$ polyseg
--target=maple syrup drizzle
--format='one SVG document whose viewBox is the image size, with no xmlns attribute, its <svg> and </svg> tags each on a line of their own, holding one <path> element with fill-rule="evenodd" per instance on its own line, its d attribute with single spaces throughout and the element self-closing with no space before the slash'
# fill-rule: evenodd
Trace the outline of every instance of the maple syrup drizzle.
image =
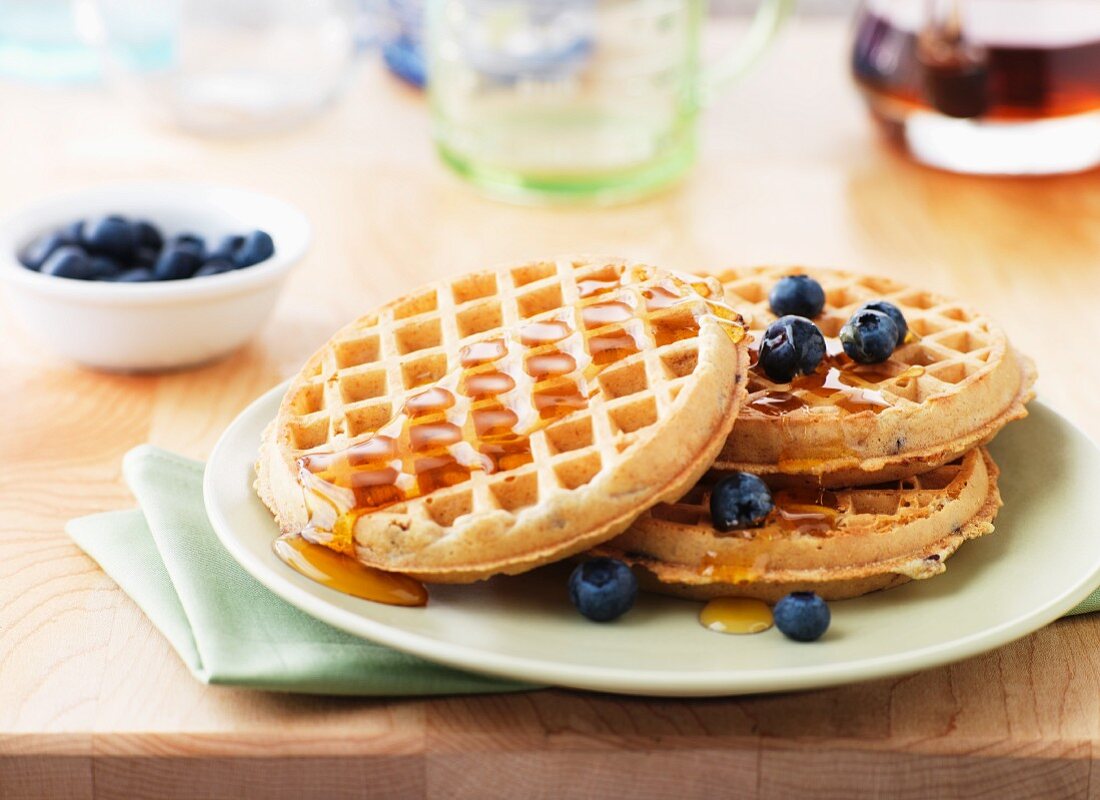
<svg viewBox="0 0 1100 800">
<path fill-rule="evenodd" d="M 843 355 L 845 355 L 842 341 L 837 337 L 834 336 L 830 337 L 825 337 L 826 358 L 837 358 Z"/>
<path fill-rule="evenodd" d="M 889 365 L 859 365 L 844 353 L 842 344 L 838 337 L 825 337 L 826 354 L 817 371 L 810 375 L 796 377 L 790 384 L 791 389 L 801 389 L 820 397 L 829 398 L 833 405 L 849 413 L 868 411 L 878 413 L 893 406 L 883 392 L 873 387 L 888 381 L 894 381 L 900 386 L 924 373 L 924 368 L 914 365 L 897 374 Z M 765 416 L 776 417 L 811 405 L 790 391 L 782 389 L 772 389 L 751 400 L 747 406 Z M 756 367 L 759 357 L 759 341 L 750 341 L 750 367 Z"/>
<path fill-rule="evenodd" d="M 823 536 L 833 530 L 839 514 L 838 509 L 820 505 L 791 503 L 784 506 L 777 507 L 777 522 L 781 529 L 794 532 L 801 535 Z"/>
<path fill-rule="evenodd" d="M 365 566 L 354 559 L 323 545 L 312 543 L 300 536 L 284 536 L 274 540 L 273 549 L 280 559 L 301 574 L 321 584 L 350 595 L 372 601 L 401 606 L 423 606 L 427 604 L 428 594 L 423 584 L 405 575 L 385 572 Z"/>
<path fill-rule="evenodd" d="M 476 398 L 499 395 L 513 390 L 516 385 L 515 380 L 510 375 L 497 371 L 468 374 L 463 383 L 463 393 L 470 397 Z"/>
<path fill-rule="evenodd" d="M 773 627 L 773 616 L 770 607 L 764 602 L 758 599 L 738 597 L 719 597 L 706 602 L 699 615 L 699 622 L 707 629 L 718 633 L 743 635 L 760 633 Z"/>
<path fill-rule="evenodd" d="M 519 329 L 519 340 L 524 345 L 530 347 L 553 344 L 566 338 L 572 334 L 571 328 L 564 322 L 555 320 L 528 323 Z"/>
<path fill-rule="evenodd" d="M 749 407 L 765 416 L 778 417 L 796 409 L 806 407 L 808 403 L 790 392 L 769 391 L 748 403 Z"/>
<path fill-rule="evenodd" d="M 851 413 L 862 411 L 889 408 L 890 404 L 880 391 L 858 385 L 853 380 L 851 373 L 846 373 L 836 366 L 829 366 L 825 372 L 818 371 L 811 375 L 797 377 L 792 385 L 797 388 L 805 389 L 816 395 L 829 398 L 833 404 Z"/>
<path fill-rule="evenodd" d="M 537 379 L 570 374 L 577 369 L 577 361 L 572 355 L 558 351 L 553 352 L 536 354 L 527 358 L 525 368 L 528 374 Z"/>
<path fill-rule="evenodd" d="M 580 280 L 577 285 L 579 297 L 583 299 L 612 291 L 622 286 L 621 279 L 604 280 L 592 279 Z"/>
<path fill-rule="evenodd" d="M 680 323 L 694 336 L 704 316 L 714 316 L 735 343 L 745 336 L 739 315 L 713 301 L 698 302 L 707 285 L 669 276 L 653 281 L 653 271 L 647 268 L 626 269 L 616 280 L 589 280 L 578 283 L 582 298 L 620 290 L 619 295 L 602 302 L 577 304 L 583 330 L 612 326 L 592 335 L 576 329 L 562 318 L 522 323 L 492 339 L 466 344 L 459 352 L 459 367 L 406 399 L 399 412 L 363 439 L 335 452 L 307 454 L 298 459 L 299 474 L 308 495 L 310 519 L 305 532 L 311 542 L 344 558 L 354 554 L 353 534 L 356 522 L 362 516 L 469 480 L 473 471 L 495 472 L 531 463 L 530 435 L 562 417 L 587 407 L 590 396 L 600 388 L 593 381 L 604 368 L 648 346 L 646 321 L 659 339 L 658 325 L 668 323 L 665 310 L 682 304 L 689 311 Z M 285 542 L 276 549 L 285 561 L 293 556 Z M 638 310 L 637 294 L 643 294 L 645 310 Z"/>
<path fill-rule="evenodd" d="M 587 329 L 592 329 L 619 322 L 624 322 L 634 318 L 634 311 L 627 303 L 620 301 L 609 301 L 583 307 L 581 311 L 582 321 Z"/>
<path fill-rule="evenodd" d="M 658 284 L 642 291 L 642 295 L 646 302 L 646 307 L 648 311 L 654 311 L 666 309 L 674 306 L 678 304 L 679 300 L 678 296 L 671 290 Z"/>
<path fill-rule="evenodd" d="M 782 531 L 804 535 L 822 536 L 835 529 L 842 510 L 842 500 L 835 492 L 819 487 L 782 488 L 773 494 L 774 509 L 768 523 L 775 523 Z"/>
<path fill-rule="evenodd" d="M 422 393 L 409 398 L 406 404 L 406 410 L 411 414 L 415 415 L 426 414 L 442 410 L 453 406 L 455 402 L 455 397 L 450 391 L 436 386 Z"/>
<path fill-rule="evenodd" d="M 496 339 L 465 345 L 460 352 L 460 363 L 464 368 L 498 360 L 507 354 L 507 344 L 502 340 Z"/>
</svg>

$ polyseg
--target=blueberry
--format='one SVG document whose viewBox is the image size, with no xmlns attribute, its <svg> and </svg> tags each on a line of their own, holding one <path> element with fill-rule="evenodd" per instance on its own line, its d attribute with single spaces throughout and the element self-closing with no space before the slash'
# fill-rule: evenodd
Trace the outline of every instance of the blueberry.
<svg viewBox="0 0 1100 800">
<path fill-rule="evenodd" d="M 845 353 L 855 361 L 862 364 L 880 363 L 889 358 L 896 346 L 899 339 L 897 327 L 891 317 L 880 311 L 868 309 L 856 312 L 842 328 L 839 335 Z"/>
<path fill-rule="evenodd" d="M 123 271 L 113 277 L 108 279 L 115 282 L 150 282 L 156 280 L 152 270 L 148 268 L 143 268 L 139 267 Z"/>
<path fill-rule="evenodd" d="M 831 618 L 829 607 L 823 599 L 813 592 L 793 592 L 781 598 L 774 608 L 773 614 L 776 627 L 787 637 L 796 641 L 807 642 L 816 640 L 824 634 L 829 626 Z"/>
<path fill-rule="evenodd" d="M 272 238 L 265 231 L 255 230 L 248 234 L 234 256 L 234 262 L 237 268 L 247 267 L 261 262 L 271 257 L 274 253 L 274 244 Z"/>
<path fill-rule="evenodd" d="M 154 277 L 158 280 L 172 280 L 190 278 L 202 265 L 202 258 L 186 244 L 182 245 L 170 244 L 162 250 L 153 268 Z"/>
<path fill-rule="evenodd" d="M 140 248 L 146 248 L 154 251 L 158 251 L 163 247 L 164 241 L 163 237 L 158 228 L 148 221 L 142 220 L 133 222 L 136 244 Z"/>
<path fill-rule="evenodd" d="M 218 245 L 207 256 L 207 260 L 220 259 L 227 259 L 232 260 L 237 252 L 245 241 L 245 237 L 238 235 L 229 235 L 222 238 Z"/>
<path fill-rule="evenodd" d="M 712 522 L 715 529 L 722 532 L 743 528 L 759 526 L 773 509 L 774 505 L 769 488 L 758 476 L 743 472 L 734 472 L 720 479 L 713 487 L 710 499 L 710 507 Z"/>
<path fill-rule="evenodd" d="M 206 256 L 205 240 L 197 235 L 192 233 L 182 233 L 172 237 L 169 241 L 167 245 L 182 249 L 188 250 L 198 255 L 200 259 L 204 259 Z"/>
<path fill-rule="evenodd" d="M 232 262 L 225 258 L 210 258 L 195 272 L 193 277 L 201 277 L 219 274 L 233 270 L 235 268 Z"/>
<path fill-rule="evenodd" d="M 89 260 L 88 279 L 95 280 L 111 280 L 123 270 L 113 259 L 101 256 L 90 256 Z"/>
<path fill-rule="evenodd" d="M 64 237 L 67 243 L 72 244 L 79 244 L 82 242 L 85 223 L 85 220 L 77 220 L 59 229 L 58 233 Z"/>
<path fill-rule="evenodd" d="M 764 334 L 760 345 L 758 363 L 768 378 L 778 383 L 788 383 L 798 374 L 808 375 L 815 371 L 825 355 L 825 341 L 823 335 L 814 323 L 802 316 L 788 315 L 779 318 L 768 327 Z"/>
<path fill-rule="evenodd" d="M 781 278 L 772 289 L 769 295 L 769 305 L 776 316 L 792 315 L 813 318 L 820 314 L 825 304 L 825 295 L 820 283 L 806 275 L 794 275 Z"/>
<path fill-rule="evenodd" d="M 856 310 L 856 314 L 865 310 L 872 310 L 881 312 L 886 314 L 892 319 L 896 326 L 898 331 L 898 338 L 897 345 L 899 346 L 904 342 L 909 330 L 906 319 L 900 309 L 895 305 L 883 300 L 878 300 L 865 303 Z"/>
<path fill-rule="evenodd" d="M 637 592 L 637 580 L 627 565 L 615 559 L 605 558 L 595 558 L 576 567 L 570 576 L 568 585 L 570 600 L 580 613 L 589 619 L 600 622 L 614 620 L 632 608 Z"/>
<path fill-rule="evenodd" d="M 135 228 L 123 217 L 112 215 L 89 221 L 83 228 L 83 233 L 81 242 L 89 254 L 107 256 L 123 260 L 131 259 L 136 243 Z"/>
<path fill-rule="evenodd" d="M 73 244 L 61 232 L 55 232 L 40 237 L 32 242 L 18 254 L 19 261 L 30 270 L 40 270 L 45 261 L 58 249 L 64 246 Z"/>
<path fill-rule="evenodd" d="M 152 248 L 139 245 L 136 249 L 131 262 L 135 267 L 152 268 L 159 256 L 160 248 Z"/>
<path fill-rule="evenodd" d="M 75 246 L 67 245 L 55 250 L 42 266 L 41 271 L 44 274 L 67 278 L 86 280 L 92 277 L 90 260 L 83 250 Z"/>
</svg>

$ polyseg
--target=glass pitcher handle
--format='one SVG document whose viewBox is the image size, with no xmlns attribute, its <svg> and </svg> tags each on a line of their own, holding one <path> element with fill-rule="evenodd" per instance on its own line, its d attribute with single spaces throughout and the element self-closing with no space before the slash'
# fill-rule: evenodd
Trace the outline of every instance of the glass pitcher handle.
<svg viewBox="0 0 1100 800">
<path fill-rule="evenodd" d="M 794 8 L 796 0 L 762 0 L 739 47 L 730 52 L 702 72 L 697 88 L 697 105 L 701 107 L 707 105 L 721 92 L 734 82 L 744 76 L 769 47 Z"/>
</svg>

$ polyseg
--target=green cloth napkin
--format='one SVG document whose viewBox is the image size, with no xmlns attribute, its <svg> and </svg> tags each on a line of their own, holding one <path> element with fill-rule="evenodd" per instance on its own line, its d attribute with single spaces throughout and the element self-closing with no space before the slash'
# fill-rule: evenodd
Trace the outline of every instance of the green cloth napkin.
<svg viewBox="0 0 1100 800">
<path fill-rule="evenodd" d="M 1100 611 L 1100 587 L 1077 606 L 1065 614 L 1068 616 L 1089 613 Z"/>
<path fill-rule="evenodd" d="M 202 464 L 150 446 L 141 446 L 127 453 L 123 463 L 124 475 L 141 509 L 98 514 L 70 521 L 66 531 L 130 596 L 168 640 L 197 679 L 206 683 L 278 691 L 336 695 L 432 695 L 523 690 L 531 687 L 452 670 L 346 634 L 295 609 L 248 575 L 220 544 L 206 516 L 202 496 Z"/>
<path fill-rule="evenodd" d="M 69 521 L 67 533 L 127 592 L 168 640 L 197 679 L 209 683 L 276 691 L 339 695 L 426 695 L 515 691 L 533 687 L 455 671 L 343 633 L 297 610 L 264 588 L 240 567 L 221 545 L 206 518 L 202 496 L 202 464 L 150 446 L 141 446 L 129 452 L 123 462 L 124 475 L 141 509 L 98 514 Z M 1068 614 L 1100 612 L 1100 588 Z"/>
</svg>

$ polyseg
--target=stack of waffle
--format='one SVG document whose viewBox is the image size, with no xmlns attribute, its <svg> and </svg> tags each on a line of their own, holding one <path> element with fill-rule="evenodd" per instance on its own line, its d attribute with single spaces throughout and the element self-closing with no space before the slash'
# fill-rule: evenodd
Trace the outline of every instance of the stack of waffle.
<svg viewBox="0 0 1100 800">
<path fill-rule="evenodd" d="M 339 550 L 366 565 L 435 582 L 459 583 L 521 572 L 589 550 L 622 558 L 654 590 L 694 597 L 737 595 L 775 599 L 791 590 L 813 590 L 827 598 L 846 597 L 936 574 L 964 540 L 989 532 L 999 502 L 996 467 L 983 447 L 1007 421 L 1023 416 L 1035 374 L 992 321 L 968 307 L 882 279 L 821 270 L 753 269 L 711 277 L 690 276 L 614 259 L 567 258 L 519 265 L 428 286 L 358 319 L 331 338 L 292 381 L 261 446 L 256 488 L 284 532 Z M 755 364 L 757 340 L 772 319 L 766 296 L 776 279 L 795 272 L 812 274 L 825 288 L 827 304 L 817 322 L 830 351 L 817 373 L 777 386 Z M 907 318 L 911 334 L 884 364 L 856 365 L 844 356 L 835 337 L 856 306 L 880 298 L 896 304 Z M 722 533 L 710 523 L 709 488 L 731 469 L 756 473 L 770 484 L 776 507 L 761 527 Z"/>
<path fill-rule="evenodd" d="M 815 591 L 827 600 L 845 598 L 944 572 L 946 559 L 965 541 L 989 532 L 1001 500 L 997 486 L 997 468 L 984 447 L 1007 422 L 1025 416 L 1035 377 L 1031 362 L 1013 350 L 1001 329 L 979 311 L 937 295 L 880 278 L 835 271 L 766 267 L 721 274 L 727 302 L 748 321 L 755 343 L 775 317 L 767 304 L 770 289 L 784 275 L 809 274 L 825 289 L 826 306 L 815 322 L 826 338 L 827 355 L 817 372 L 781 386 L 769 380 L 752 358 L 741 415 L 710 472 L 678 502 L 659 504 L 642 515 L 628 531 L 602 548 L 636 566 L 646 585 L 667 593 L 699 598 L 739 594 L 773 601 L 791 591 Z M 845 355 L 836 336 L 861 303 L 884 299 L 901 309 L 911 332 L 885 363 L 858 365 Z M 710 523 L 709 488 L 732 469 L 759 474 L 770 485 L 777 508 L 762 526 L 721 533 Z"/>
</svg>

